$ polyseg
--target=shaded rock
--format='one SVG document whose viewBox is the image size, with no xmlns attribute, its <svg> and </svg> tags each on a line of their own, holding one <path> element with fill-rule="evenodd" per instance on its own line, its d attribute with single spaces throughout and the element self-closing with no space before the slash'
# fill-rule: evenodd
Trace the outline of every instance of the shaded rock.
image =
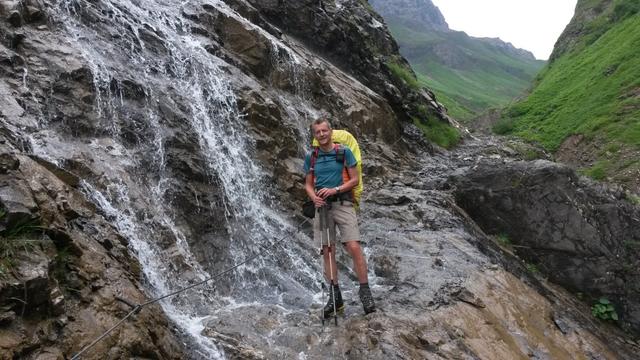
<svg viewBox="0 0 640 360">
<path fill-rule="evenodd" d="M 624 200 L 613 191 L 587 182 L 581 179 L 568 167 L 541 160 L 533 162 L 512 162 L 498 166 L 492 161 L 482 162 L 460 175 L 455 175 L 451 180 L 455 187 L 456 202 L 470 214 L 486 232 L 494 234 L 507 234 L 511 242 L 515 244 L 520 255 L 535 262 L 551 280 L 569 288 L 597 297 L 603 295 L 615 301 L 622 309 L 624 321 L 636 330 L 640 329 L 640 320 L 635 309 L 640 308 L 637 290 L 625 284 L 636 283 L 640 280 L 639 262 L 640 248 L 628 245 L 640 241 L 640 210 Z"/>
<path fill-rule="evenodd" d="M 16 315 L 14 311 L 3 311 L 0 315 L 0 326 L 6 326 L 10 324 L 16 319 Z"/>
<path fill-rule="evenodd" d="M 8 18 L 7 16 L 7 20 L 12 26 L 16 27 L 20 27 L 22 24 L 22 17 L 19 11 L 15 10 L 14 10 L 10 12 Z"/>
</svg>

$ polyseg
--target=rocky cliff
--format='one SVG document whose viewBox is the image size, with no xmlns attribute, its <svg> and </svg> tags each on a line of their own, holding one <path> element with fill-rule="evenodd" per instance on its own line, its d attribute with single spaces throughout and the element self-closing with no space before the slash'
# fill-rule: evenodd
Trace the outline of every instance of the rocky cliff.
<svg viewBox="0 0 640 360">
<path fill-rule="evenodd" d="M 527 272 L 518 259 L 496 245 L 455 202 L 449 175 L 479 158 L 516 154 L 484 140 L 472 140 L 457 152 L 447 153 L 427 143 L 413 121 L 449 121 L 430 91 L 412 87 L 408 78 L 391 69 L 408 68 L 381 19 L 362 1 L 116 1 L 51 1 L 0 1 L 0 236 L 0 358 L 61 359 L 77 353 L 128 314 L 132 315 L 82 356 L 87 359 L 154 358 L 407 358 L 484 358 L 597 356 L 631 358 L 638 347 L 629 336 L 592 321 L 584 304 Z M 337 327 L 321 327 L 317 314 L 322 301 L 318 257 L 296 205 L 303 199 L 301 159 L 307 149 L 309 120 L 328 112 L 336 126 L 354 132 L 364 149 L 367 195 L 362 214 L 362 234 L 369 242 L 369 269 L 380 312 L 364 317 L 354 299 L 349 259 L 339 255 L 348 312 Z M 136 305 L 199 282 L 253 257 L 252 261 L 203 285 L 139 309 Z"/>
<path fill-rule="evenodd" d="M 424 31 L 431 31 L 446 32 L 451 31 L 443 15 L 440 11 L 438 7 L 433 4 L 430 0 L 401 0 L 389 1 L 373 0 L 369 1 L 376 11 L 388 20 L 396 20 L 404 24 L 408 27 Z"/>
</svg>

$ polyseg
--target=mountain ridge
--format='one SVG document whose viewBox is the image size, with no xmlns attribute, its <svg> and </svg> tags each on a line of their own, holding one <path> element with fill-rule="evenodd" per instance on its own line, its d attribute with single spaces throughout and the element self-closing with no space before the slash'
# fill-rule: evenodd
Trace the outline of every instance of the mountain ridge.
<svg viewBox="0 0 640 360">
<path fill-rule="evenodd" d="M 400 51 L 410 62 L 417 73 L 418 78 L 422 84 L 434 89 L 439 98 L 447 107 L 451 115 L 463 120 L 470 120 L 489 108 L 504 106 L 530 86 L 531 81 L 545 62 L 536 60 L 532 53 L 496 38 L 474 38 L 464 32 L 452 30 L 448 27 L 440 10 L 429 0 L 393 0 L 389 1 L 376 0 L 369 2 L 383 16 L 400 47 Z"/>
</svg>

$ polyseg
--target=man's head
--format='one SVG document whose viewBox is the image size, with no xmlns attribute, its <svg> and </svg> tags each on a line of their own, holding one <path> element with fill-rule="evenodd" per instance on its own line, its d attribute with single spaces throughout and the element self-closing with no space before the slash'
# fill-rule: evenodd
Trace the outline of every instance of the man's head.
<svg viewBox="0 0 640 360">
<path fill-rule="evenodd" d="M 317 140 L 321 147 L 331 144 L 331 140 L 332 130 L 331 125 L 328 119 L 323 117 L 317 119 L 312 122 L 311 127 L 313 137 Z"/>
</svg>

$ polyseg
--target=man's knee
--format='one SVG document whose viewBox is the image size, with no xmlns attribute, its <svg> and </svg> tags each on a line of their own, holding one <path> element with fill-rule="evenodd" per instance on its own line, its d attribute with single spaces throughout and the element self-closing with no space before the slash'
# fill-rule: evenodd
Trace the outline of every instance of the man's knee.
<svg viewBox="0 0 640 360">
<path fill-rule="evenodd" d="M 358 241 L 347 241 L 349 242 L 345 242 L 344 245 L 346 249 L 352 256 L 361 252 L 360 242 Z"/>
</svg>

